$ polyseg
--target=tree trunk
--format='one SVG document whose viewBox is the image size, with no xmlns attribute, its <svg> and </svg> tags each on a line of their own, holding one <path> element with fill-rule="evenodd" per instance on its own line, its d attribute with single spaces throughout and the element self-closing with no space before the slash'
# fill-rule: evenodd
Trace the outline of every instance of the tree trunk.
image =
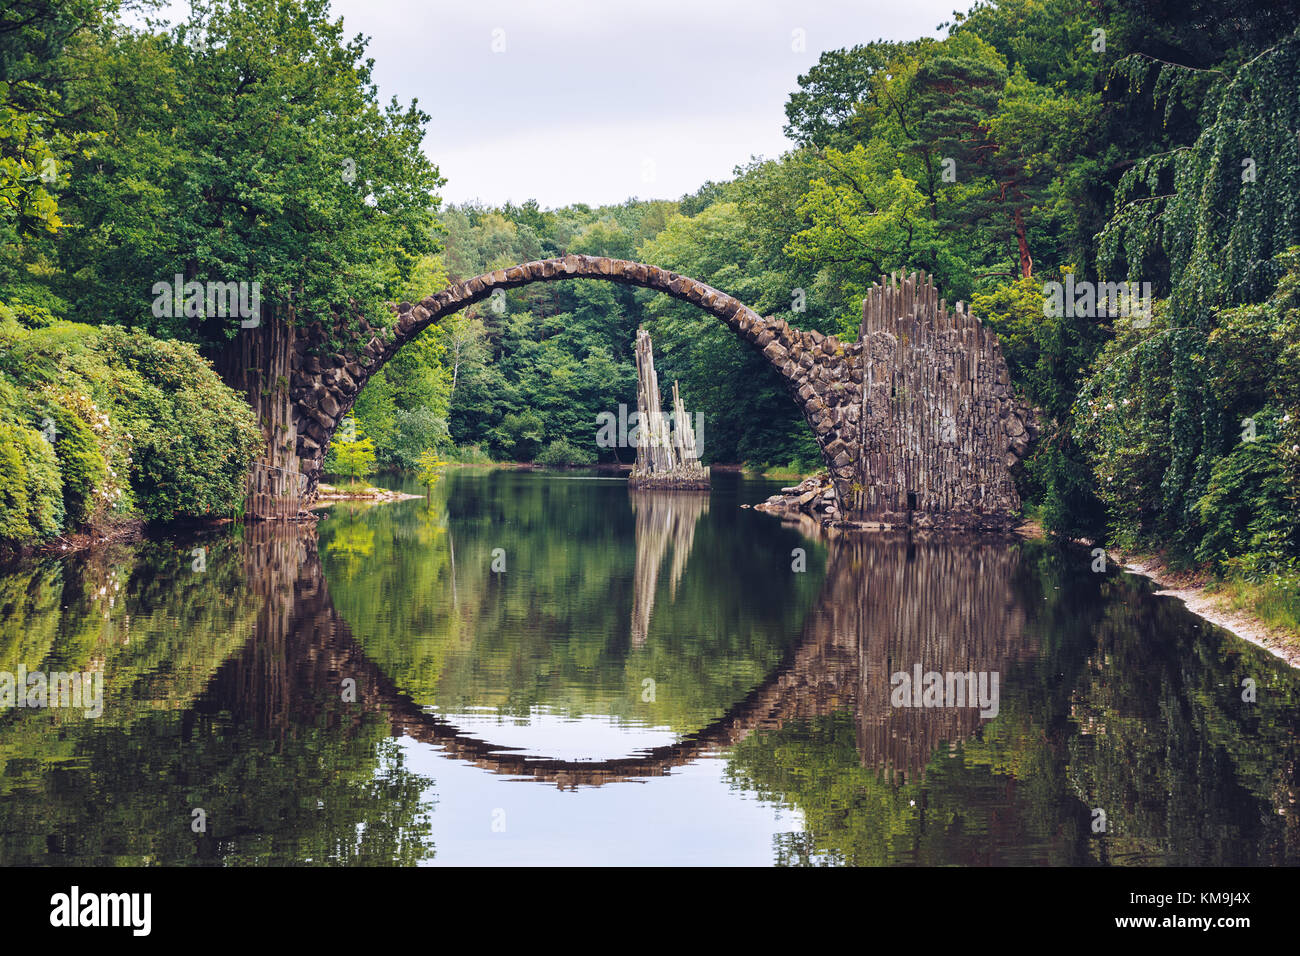
<svg viewBox="0 0 1300 956">
<path fill-rule="evenodd" d="M 1027 241 L 1027 233 L 1021 208 L 1017 207 L 1014 214 L 1014 223 L 1019 255 L 1020 268 L 1022 278 L 1030 278 L 1032 274 L 1033 262 Z"/>
</svg>

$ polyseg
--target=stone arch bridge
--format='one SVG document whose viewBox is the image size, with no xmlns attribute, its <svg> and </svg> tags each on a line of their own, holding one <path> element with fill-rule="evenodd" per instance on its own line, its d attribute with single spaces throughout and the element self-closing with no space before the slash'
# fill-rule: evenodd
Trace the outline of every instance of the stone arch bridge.
<svg viewBox="0 0 1300 956">
<path fill-rule="evenodd" d="M 401 303 L 391 329 L 376 329 L 360 318 L 360 334 L 340 323 L 331 331 L 319 323 L 300 328 L 284 324 L 246 341 L 234 364 L 258 375 L 242 382 L 270 439 L 271 451 L 254 471 L 249 510 L 255 515 L 296 514 L 301 497 L 313 498 L 330 440 L 371 376 L 426 327 L 502 289 L 566 279 L 596 279 L 643 287 L 697 305 L 759 351 L 779 374 L 813 432 L 833 483 L 840 520 L 928 526 L 1008 527 L 1020 505 L 1009 470 L 1026 451 L 1034 428 L 1030 412 L 1012 393 L 1007 368 L 996 337 L 959 304 L 950 310 L 926 275 L 882 277 L 866 296 L 857 342 L 793 328 L 780 317 L 763 317 L 731 296 L 694 279 L 639 262 L 571 254 L 500 269 L 451 286 L 415 304 Z M 356 343 L 337 352 L 329 341 Z"/>
</svg>

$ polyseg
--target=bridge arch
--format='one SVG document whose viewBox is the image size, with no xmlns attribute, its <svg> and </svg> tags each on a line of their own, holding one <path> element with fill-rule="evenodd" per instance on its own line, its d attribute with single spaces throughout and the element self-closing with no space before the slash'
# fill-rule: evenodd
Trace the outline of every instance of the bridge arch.
<svg viewBox="0 0 1300 956">
<path fill-rule="evenodd" d="M 502 290 L 533 283 L 575 279 L 596 279 L 651 289 L 697 306 L 717 319 L 761 353 L 780 374 L 816 436 L 825 456 L 834 439 L 833 426 L 817 388 L 808 384 L 824 375 L 849 379 L 848 368 L 830 368 L 842 362 L 847 347 L 822 333 L 797 331 L 779 317 L 763 317 L 737 299 L 702 282 L 651 265 L 625 260 L 572 254 L 559 258 L 534 261 L 480 275 L 445 289 L 415 304 L 403 303 L 397 309 L 397 322 L 387 333 L 363 323 L 362 334 L 369 337 L 356 348 L 325 357 L 311 355 L 324 340 L 324 329 L 316 325 L 298 346 L 290 397 L 297 407 L 298 454 L 313 490 L 327 449 L 338 423 L 346 416 L 366 382 L 404 346 L 432 324 Z"/>
<path fill-rule="evenodd" d="M 1030 414 L 1011 394 L 1006 365 L 995 337 L 959 305 L 951 314 L 925 275 L 881 280 L 865 300 L 859 340 L 850 344 L 819 332 L 794 329 L 780 317 L 764 317 L 735 298 L 697 280 L 647 264 L 625 260 L 572 254 L 495 270 L 451 286 L 416 303 L 401 303 L 394 326 L 377 330 L 361 319 L 361 340 L 342 352 L 328 352 L 326 330 L 319 323 L 294 333 L 289 394 L 292 443 L 309 497 L 314 495 L 332 435 L 371 376 L 428 326 L 501 290 L 538 282 L 591 278 L 647 288 L 690 303 L 713 315 L 775 367 L 813 432 L 833 484 L 839 518 L 909 523 L 915 510 L 940 519 L 931 523 L 1006 526 L 1020 507 L 1008 469 L 1027 448 Z"/>
</svg>

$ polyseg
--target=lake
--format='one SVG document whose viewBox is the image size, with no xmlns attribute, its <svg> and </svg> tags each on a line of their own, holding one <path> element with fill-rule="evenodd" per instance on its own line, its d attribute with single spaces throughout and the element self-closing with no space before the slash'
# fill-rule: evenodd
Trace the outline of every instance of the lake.
<svg viewBox="0 0 1300 956">
<path fill-rule="evenodd" d="M 975 537 L 835 536 L 739 507 L 766 499 L 781 483 L 717 473 L 712 493 L 630 493 L 624 480 L 581 473 L 452 468 L 426 501 L 333 504 L 318 524 L 251 526 L 175 535 L 0 570 L 0 672 L 100 673 L 101 713 L 84 706 L 11 707 L 0 712 L 0 864 L 187 864 L 1294 865 L 1300 862 L 1297 785 L 1300 679 L 1279 660 L 1196 617 L 1119 568 L 1094 573 L 1089 551 L 1036 541 Z"/>
</svg>

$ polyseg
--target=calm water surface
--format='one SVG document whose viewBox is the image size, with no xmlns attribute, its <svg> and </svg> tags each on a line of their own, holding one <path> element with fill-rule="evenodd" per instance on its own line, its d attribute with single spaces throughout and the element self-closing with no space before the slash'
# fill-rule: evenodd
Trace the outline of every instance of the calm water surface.
<svg viewBox="0 0 1300 956">
<path fill-rule="evenodd" d="M 712 495 L 631 495 L 621 479 L 522 472 L 452 470 L 429 501 L 334 506 L 316 527 L 247 529 L 156 541 L 0 570 L 0 670 L 104 671 L 104 712 L 96 718 L 65 708 L 0 710 L 0 864 L 353 864 L 1300 864 L 1296 766 L 1300 684 L 1295 673 L 1120 572 L 1092 573 L 1088 552 L 1000 539 L 833 538 L 738 507 L 765 498 L 777 484 L 719 475 Z M 998 675 L 997 716 L 968 707 L 896 707 L 890 675 L 914 668 Z M 1242 701 L 1243 680 L 1254 680 L 1256 701 Z"/>
</svg>

